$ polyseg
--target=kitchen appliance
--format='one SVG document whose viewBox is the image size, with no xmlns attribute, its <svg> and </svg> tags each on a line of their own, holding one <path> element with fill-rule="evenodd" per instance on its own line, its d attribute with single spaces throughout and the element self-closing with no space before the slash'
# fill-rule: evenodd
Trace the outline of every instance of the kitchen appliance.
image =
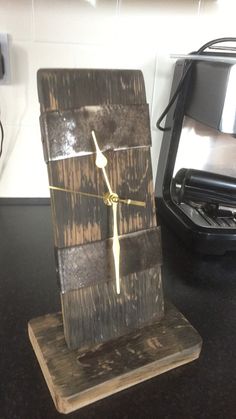
<svg viewBox="0 0 236 419">
<path fill-rule="evenodd" d="M 213 51 L 205 52 L 205 48 L 200 50 L 200 55 L 190 60 L 186 59 L 177 61 L 173 78 L 170 104 L 159 119 L 158 125 L 166 112 L 167 114 L 166 123 L 162 142 L 157 173 L 156 186 L 157 209 L 160 217 L 189 245 L 198 251 L 209 254 L 222 254 L 230 250 L 236 250 L 236 55 L 233 51 L 226 48 L 217 50 L 216 46 Z M 235 38 L 224 38 L 235 42 Z M 208 46 L 216 42 L 212 41 Z"/>
</svg>

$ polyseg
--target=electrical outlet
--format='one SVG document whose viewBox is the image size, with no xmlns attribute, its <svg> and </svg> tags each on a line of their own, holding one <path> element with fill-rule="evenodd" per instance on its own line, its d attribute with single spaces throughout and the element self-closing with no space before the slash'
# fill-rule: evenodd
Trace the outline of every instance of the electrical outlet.
<svg viewBox="0 0 236 419">
<path fill-rule="evenodd" d="M 3 65 L 3 76 L 0 80 L 0 85 L 10 84 L 11 80 L 11 75 L 9 47 L 9 35 L 4 33 L 0 33 L 0 37 L 1 57 Z"/>
<path fill-rule="evenodd" d="M 1 51 L 1 43 L 0 45 L 0 80 L 3 78 L 4 74 L 4 66 L 3 57 Z"/>
</svg>

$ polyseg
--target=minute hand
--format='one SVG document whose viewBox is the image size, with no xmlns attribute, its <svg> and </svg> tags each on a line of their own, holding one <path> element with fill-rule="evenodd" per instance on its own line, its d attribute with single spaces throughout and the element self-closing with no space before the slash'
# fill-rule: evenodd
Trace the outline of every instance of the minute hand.
<svg viewBox="0 0 236 419">
<path fill-rule="evenodd" d="M 96 159 L 95 163 L 97 167 L 102 169 L 103 173 L 107 186 L 110 196 L 116 197 L 116 199 L 111 201 L 113 212 L 113 247 L 112 245 L 113 252 L 115 272 L 116 282 L 116 290 L 117 294 L 120 294 L 120 276 L 119 272 L 120 258 L 120 247 L 118 233 L 117 219 L 117 215 L 118 195 L 114 194 L 111 188 L 106 172 L 105 168 L 107 164 L 107 159 L 101 151 L 98 145 L 94 130 L 91 133 L 95 145 L 96 151 Z"/>
<path fill-rule="evenodd" d="M 117 294 L 120 294 L 120 248 L 118 232 L 117 221 L 117 203 L 113 203 L 112 205 L 113 215 L 113 246 L 112 246 L 114 261 L 115 272 L 116 282 L 116 288 Z"/>
</svg>

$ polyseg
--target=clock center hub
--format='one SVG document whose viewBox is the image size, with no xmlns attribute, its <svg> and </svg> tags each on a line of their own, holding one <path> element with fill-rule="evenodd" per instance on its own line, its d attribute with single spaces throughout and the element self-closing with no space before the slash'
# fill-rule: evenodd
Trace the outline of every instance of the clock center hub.
<svg viewBox="0 0 236 419">
<path fill-rule="evenodd" d="M 113 203 L 117 203 L 119 202 L 119 198 L 117 194 L 112 192 L 113 193 L 108 192 L 104 194 L 103 199 L 104 203 L 108 206 L 112 206 Z"/>
</svg>

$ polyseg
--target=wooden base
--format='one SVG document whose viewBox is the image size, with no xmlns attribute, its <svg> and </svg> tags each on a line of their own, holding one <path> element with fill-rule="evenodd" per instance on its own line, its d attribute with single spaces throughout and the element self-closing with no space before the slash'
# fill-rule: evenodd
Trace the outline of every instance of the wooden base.
<svg viewBox="0 0 236 419">
<path fill-rule="evenodd" d="M 166 304 L 166 310 L 164 318 L 159 322 L 141 329 L 133 333 L 117 339 L 109 343 L 98 346 L 95 350 L 82 354 L 75 350 L 69 350 L 64 339 L 62 319 L 61 313 L 51 314 L 31 320 L 29 324 L 29 336 L 55 405 L 58 411 L 62 413 L 68 413 L 143 381 L 198 358 L 200 353 L 202 342 L 200 337 L 196 331 L 181 314 L 171 304 Z"/>
</svg>

